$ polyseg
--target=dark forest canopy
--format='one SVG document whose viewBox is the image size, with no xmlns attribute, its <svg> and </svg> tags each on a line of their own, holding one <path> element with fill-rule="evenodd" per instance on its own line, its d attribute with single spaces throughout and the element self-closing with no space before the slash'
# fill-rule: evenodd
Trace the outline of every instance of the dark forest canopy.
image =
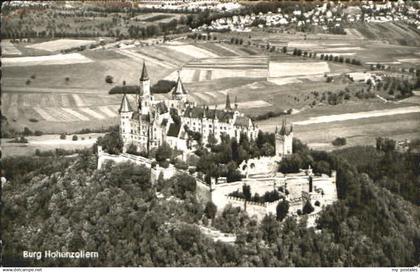
<svg viewBox="0 0 420 272">
<path fill-rule="evenodd" d="M 56 266 L 299 266 L 413 266 L 420 263 L 420 209 L 413 195 L 419 187 L 419 156 L 409 152 L 383 151 L 365 147 L 355 147 L 332 153 L 310 151 L 302 145 L 295 144 L 299 163 L 309 159 L 321 169 L 328 167 L 337 170 L 337 185 L 339 200 L 322 213 L 315 228 L 306 228 L 304 219 L 299 223 L 289 217 L 279 219 L 274 215 L 266 216 L 259 225 L 241 209 L 228 206 L 213 220 L 209 223 L 209 203 L 199 203 L 195 196 L 196 185 L 190 177 L 179 175 L 167 181 L 160 178 L 155 189 L 149 181 L 149 169 L 131 164 L 107 165 L 103 170 L 96 170 L 96 157 L 92 154 L 86 153 L 77 158 L 56 157 L 52 158 L 9 158 L 2 160 L 2 169 L 7 173 L 8 181 L 3 188 L 2 235 L 5 250 L 3 254 L 5 265 Z M 99 251 L 99 260 L 22 260 L 22 250 L 32 249 L 35 244 L 38 250 L 52 249 Z M 200 231 L 198 224 L 211 224 L 222 231 L 236 234 L 238 240 L 233 244 L 215 242 Z M 155 190 L 165 196 L 156 199 Z"/>
<path fill-rule="evenodd" d="M 152 86 L 151 87 L 151 92 L 154 93 L 167 93 L 176 85 L 176 81 L 166 80 L 159 80 L 157 83 Z M 123 85 L 121 86 L 117 85 L 110 89 L 109 94 L 125 94 L 123 93 L 130 94 L 139 94 L 140 92 L 140 87 L 137 85 Z"/>
</svg>

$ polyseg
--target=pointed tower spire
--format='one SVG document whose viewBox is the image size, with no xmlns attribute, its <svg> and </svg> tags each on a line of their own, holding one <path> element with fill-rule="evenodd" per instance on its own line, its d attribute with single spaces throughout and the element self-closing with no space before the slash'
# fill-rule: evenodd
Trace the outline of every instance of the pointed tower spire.
<svg viewBox="0 0 420 272">
<path fill-rule="evenodd" d="M 236 111 L 238 108 L 237 96 L 235 96 L 234 105 Z"/>
<path fill-rule="evenodd" d="M 173 99 L 184 99 L 188 93 L 186 89 L 185 89 L 183 84 L 181 80 L 180 71 L 178 71 L 178 77 L 177 82 L 174 88 L 173 87 L 172 95 Z"/>
<path fill-rule="evenodd" d="M 286 135 L 286 123 L 285 119 L 283 119 L 282 124 L 282 126 L 279 132 L 281 135 Z"/>
<path fill-rule="evenodd" d="M 230 98 L 228 93 L 226 97 L 226 102 L 225 109 L 228 110 L 232 110 L 230 102 Z"/>
<path fill-rule="evenodd" d="M 140 76 L 140 81 L 145 81 L 149 80 L 147 69 L 144 59 L 143 61 L 143 65 L 141 77 Z"/>
<path fill-rule="evenodd" d="M 131 106 L 125 93 L 124 93 L 121 104 L 119 111 L 120 113 L 123 112 L 131 112 L 132 110 Z"/>
</svg>

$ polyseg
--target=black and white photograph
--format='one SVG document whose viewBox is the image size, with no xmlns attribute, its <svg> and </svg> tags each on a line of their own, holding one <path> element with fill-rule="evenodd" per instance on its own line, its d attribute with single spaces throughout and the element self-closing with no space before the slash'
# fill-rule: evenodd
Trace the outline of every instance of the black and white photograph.
<svg viewBox="0 0 420 272">
<path fill-rule="evenodd" d="M 303 1 L 165 0 L 34 1 L 1 1 L 0 267 L 4 271 L 56 271 L 60 268 L 83 271 L 106 269 L 183 268 L 219 269 L 230 267 L 239 270 L 249 267 L 320 271 L 325 268 L 398 272 L 420 272 L 420 1 L 310 0 Z"/>
</svg>

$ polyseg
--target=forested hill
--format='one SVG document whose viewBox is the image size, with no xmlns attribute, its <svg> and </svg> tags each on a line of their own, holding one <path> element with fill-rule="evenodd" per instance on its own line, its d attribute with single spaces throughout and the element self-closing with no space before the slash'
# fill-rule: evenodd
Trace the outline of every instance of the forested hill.
<svg viewBox="0 0 420 272">
<path fill-rule="evenodd" d="M 317 229 L 304 227 L 304 221 L 298 224 L 290 217 L 279 223 L 274 216 L 267 216 L 260 225 L 236 208 L 228 207 L 210 223 L 207 217 L 211 217 L 205 204 L 198 203 L 194 197 L 195 183 L 190 176 L 177 176 L 166 182 L 160 180 L 155 188 L 149 183 L 149 171 L 143 167 L 126 164 L 96 170 L 96 157 L 92 154 L 84 153 L 78 158 L 55 157 L 47 158 L 7 158 L 2 160 L 2 167 L 9 180 L 3 188 L 3 208 L 1 218 L 5 265 L 56 266 L 411 266 L 420 264 L 420 208 L 402 188 L 396 190 L 386 182 L 396 177 L 403 187 L 419 181 L 419 173 L 415 172 L 416 158 L 409 154 L 401 154 L 378 151 L 378 160 L 397 158 L 413 162 L 406 167 L 392 167 L 394 176 L 385 178 L 386 172 L 380 172 L 376 177 L 361 163 L 352 165 L 346 161 L 352 159 L 350 150 L 337 154 L 310 151 L 302 147 L 293 159 L 299 163 L 307 163 L 337 169 L 339 201 L 324 212 L 319 220 Z M 99 260 L 64 259 L 30 260 L 22 258 L 22 250 L 37 251 L 46 250 L 75 251 L 82 250 L 99 252 Z M 235 244 L 215 242 L 200 232 L 198 224 L 211 224 L 223 231 L 236 233 L 237 237 Z M 156 198 L 156 190 L 166 197 Z M 409 167 L 410 175 L 403 174 Z M 412 181 L 401 180 L 404 176 Z"/>
</svg>

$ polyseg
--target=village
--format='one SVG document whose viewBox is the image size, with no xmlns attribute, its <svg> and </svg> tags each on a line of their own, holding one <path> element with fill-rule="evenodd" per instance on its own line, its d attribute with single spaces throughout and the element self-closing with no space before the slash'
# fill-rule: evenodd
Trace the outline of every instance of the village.
<svg viewBox="0 0 420 272">
<path fill-rule="evenodd" d="M 396 2 L 375 3 L 374 1 L 362 1 L 361 6 L 353 6 L 346 8 L 343 3 L 330 1 L 311 10 L 307 11 L 297 8 L 292 13 L 283 11 L 279 8 L 276 13 L 269 12 L 265 13 L 259 12 L 258 14 L 236 15 L 229 17 L 222 18 L 212 21 L 210 25 L 204 25 L 196 29 L 196 31 L 226 31 L 251 32 L 251 26 L 257 26 L 261 28 L 284 26 L 295 24 L 299 27 L 306 26 L 319 26 L 325 31 L 331 30 L 336 32 L 340 30 L 344 32 L 343 27 L 350 24 L 355 24 L 361 22 L 367 23 L 372 22 L 376 23 L 396 21 L 404 21 L 415 26 L 420 30 L 419 16 L 417 10 L 412 7 L 405 8 L 405 2 L 401 0 Z"/>
</svg>

